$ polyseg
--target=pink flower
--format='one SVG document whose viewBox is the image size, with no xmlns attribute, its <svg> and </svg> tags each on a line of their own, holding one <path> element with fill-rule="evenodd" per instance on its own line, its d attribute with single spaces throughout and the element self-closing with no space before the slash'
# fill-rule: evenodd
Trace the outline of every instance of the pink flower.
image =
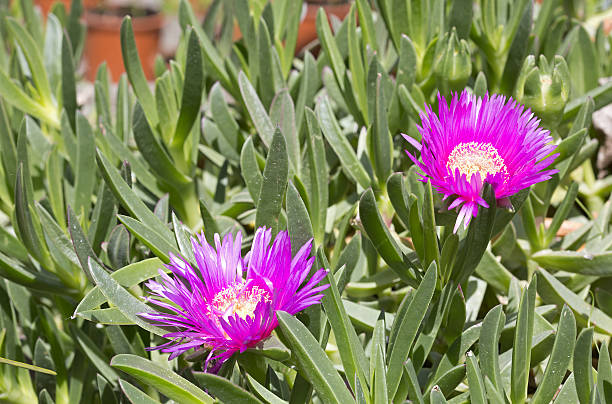
<svg viewBox="0 0 612 404">
<path fill-rule="evenodd" d="M 221 243 L 219 235 L 215 233 L 215 248 L 209 245 L 201 234 L 198 241 L 191 239 L 197 267 L 193 267 L 183 258 L 171 254 L 171 263 L 165 266 L 172 271 L 170 276 L 160 269 L 161 282 L 151 281 L 147 283 L 152 296 L 147 299 L 167 312 L 143 313 L 139 315 L 150 320 L 157 326 L 174 328 L 173 332 L 163 336 L 172 340 L 153 349 L 171 353 L 171 359 L 192 348 L 204 347 L 211 350 L 206 363 L 213 358 L 223 362 L 237 352 L 243 352 L 269 337 L 277 324 L 276 311 L 281 310 L 293 314 L 320 302 L 323 290 L 329 285 L 316 286 L 327 275 L 324 269 L 316 271 L 309 280 L 305 282 L 315 259 L 310 257 L 311 241 L 307 243 L 292 257 L 291 242 L 287 232 L 280 232 L 270 247 L 271 230 L 264 227 L 256 231 L 250 252 L 243 259 L 241 255 L 241 233 L 234 238 L 228 233 Z"/>
<path fill-rule="evenodd" d="M 435 114 L 429 105 L 420 115 L 423 124 L 417 127 L 422 136 L 421 144 L 405 134 L 405 139 L 421 152 L 421 161 L 406 150 L 410 158 L 422 170 L 421 179 L 424 183 L 429 179 L 433 187 L 446 198 L 455 197 L 448 210 L 460 207 L 454 230 L 456 232 L 461 222 L 467 227 L 472 217 L 477 215 L 479 206 L 489 207 L 481 193 L 485 182 L 492 186 L 497 200 L 506 198 L 534 184 L 551 178 L 559 170 L 546 170 L 559 154 L 552 154 L 555 148 L 548 130 L 539 127 L 539 121 L 530 110 L 526 109 L 511 98 L 507 100 L 504 96 L 494 95 L 481 98 L 464 90 L 460 95 L 454 93 L 449 107 L 446 99 L 438 94 L 439 114 Z"/>
</svg>

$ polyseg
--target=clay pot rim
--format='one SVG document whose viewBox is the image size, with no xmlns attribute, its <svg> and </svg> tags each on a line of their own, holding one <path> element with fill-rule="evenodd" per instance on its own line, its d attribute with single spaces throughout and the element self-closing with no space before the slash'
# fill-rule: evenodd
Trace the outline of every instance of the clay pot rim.
<svg viewBox="0 0 612 404">
<path fill-rule="evenodd" d="M 121 25 L 125 16 L 99 13 L 92 10 L 84 10 L 84 19 L 88 28 L 93 28 L 101 30 L 116 31 Z M 162 13 L 157 10 L 155 13 L 144 16 L 132 16 L 132 23 L 134 31 L 151 31 L 160 30 L 164 24 L 165 19 Z"/>
</svg>

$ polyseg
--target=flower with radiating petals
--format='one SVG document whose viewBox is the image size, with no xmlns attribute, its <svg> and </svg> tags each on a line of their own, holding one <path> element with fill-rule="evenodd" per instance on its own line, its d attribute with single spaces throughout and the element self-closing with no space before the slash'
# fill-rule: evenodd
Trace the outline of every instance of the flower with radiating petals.
<svg viewBox="0 0 612 404">
<path fill-rule="evenodd" d="M 317 286 L 327 273 L 323 268 L 317 271 L 305 282 L 315 259 L 310 256 L 312 240 L 308 242 L 292 257 L 291 241 L 287 232 L 281 231 L 270 246 L 272 231 L 264 227 L 256 230 L 251 249 L 243 258 L 241 254 L 241 233 L 234 238 L 228 233 L 221 242 L 219 235 L 215 233 L 215 248 L 208 244 L 202 235 L 197 236 L 199 240 L 192 239 L 192 246 L 197 266 L 193 266 L 185 259 L 171 254 L 171 262 L 166 266 L 171 272 L 171 277 L 160 269 L 161 282 L 149 281 L 147 285 L 152 293 L 148 299 L 166 312 L 140 313 L 141 317 L 151 320 L 154 325 L 173 328 L 173 332 L 163 335 L 172 340 L 155 348 L 170 354 L 171 359 L 190 349 L 203 347 L 211 350 L 206 363 L 213 359 L 218 359 L 218 365 L 237 352 L 243 352 L 269 337 L 277 324 L 276 311 L 282 310 L 294 314 L 321 301 L 322 291 L 330 285 Z"/>
<path fill-rule="evenodd" d="M 455 197 L 448 210 L 460 207 L 454 230 L 456 232 L 461 222 L 467 227 L 472 217 L 476 216 L 480 206 L 489 208 L 481 193 L 485 182 L 491 185 L 497 200 L 507 201 L 508 197 L 534 184 L 551 178 L 559 170 L 546 170 L 559 154 L 552 154 L 556 147 L 548 130 L 539 127 L 539 121 L 530 110 L 526 109 L 511 98 L 498 95 L 479 97 L 464 90 L 459 97 L 455 92 L 449 105 L 443 96 L 438 95 L 439 115 L 435 114 L 429 105 L 420 115 L 423 124 L 417 127 L 422 136 L 421 144 L 409 136 L 403 135 L 421 154 L 421 162 L 406 150 L 412 160 L 422 171 L 421 180 L 425 182 L 429 179 L 433 187 L 446 198 Z"/>
</svg>

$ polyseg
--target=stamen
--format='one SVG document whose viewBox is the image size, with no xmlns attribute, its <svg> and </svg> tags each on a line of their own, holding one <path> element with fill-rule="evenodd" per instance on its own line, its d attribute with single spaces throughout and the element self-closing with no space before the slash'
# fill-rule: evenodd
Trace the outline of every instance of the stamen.
<svg viewBox="0 0 612 404">
<path fill-rule="evenodd" d="M 249 317 L 253 318 L 255 309 L 260 301 L 269 302 L 271 297 L 268 292 L 258 286 L 254 286 L 250 288 L 246 288 L 246 282 L 242 281 L 235 283 L 216 294 L 210 306 L 210 314 L 214 317 L 226 317 L 236 314 L 243 319 Z"/>
<path fill-rule="evenodd" d="M 460 173 L 466 176 L 469 181 L 473 174 L 479 174 L 482 181 L 486 179 L 487 175 L 500 173 L 507 174 L 507 168 L 502 157 L 499 154 L 497 150 L 491 143 L 473 142 L 459 144 L 453 149 L 448 158 L 446 166 L 453 174 L 457 168 Z"/>
</svg>

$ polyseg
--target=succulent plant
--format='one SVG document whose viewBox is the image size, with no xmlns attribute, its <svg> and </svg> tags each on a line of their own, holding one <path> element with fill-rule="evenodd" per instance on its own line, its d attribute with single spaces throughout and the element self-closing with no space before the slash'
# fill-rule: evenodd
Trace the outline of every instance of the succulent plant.
<svg viewBox="0 0 612 404">
<path fill-rule="evenodd" d="M 128 16 L 120 31 L 126 73 L 114 87 L 103 64 L 98 68 L 92 105 L 80 105 L 78 67 L 84 39 L 80 1 L 73 1 L 69 15 L 58 6 L 45 19 L 35 13 L 31 0 L 22 0 L 0 11 L 0 329 L 0 401 L 57 403 L 172 402 L 361 403 L 612 402 L 612 371 L 609 348 L 612 331 L 611 175 L 592 164 L 600 144 L 590 122 L 593 112 L 612 102 L 610 38 L 600 25 L 591 38 L 578 2 L 395 0 L 355 0 L 344 21 L 317 12 L 318 43 L 295 55 L 302 0 L 214 0 L 202 24 L 186 0 L 177 7 L 182 36 L 174 60 L 156 65 L 154 83 L 146 81 Z M 233 42 L 236 24 L 243 37 Z"/>
</svg>

